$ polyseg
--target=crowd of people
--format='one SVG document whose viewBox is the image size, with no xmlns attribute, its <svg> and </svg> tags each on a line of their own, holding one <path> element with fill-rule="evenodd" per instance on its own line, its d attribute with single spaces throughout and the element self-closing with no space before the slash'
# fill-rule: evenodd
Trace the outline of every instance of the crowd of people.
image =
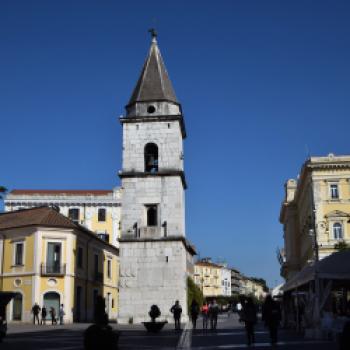
<svg viewBox="0 0 350 350">
<path fill-rule="evenodd" d="M 46 306 L 40 307 L 36 302 L 33 306 L 31 311 L 33 315 L 33 324 L 44 325 L 46 325 L 46 322 L 48 314 L 49 313 L 52 325 L 57 325 L 59 319 L 59 324 L 62 325 L 64 324 L 64 318 L 65 314 L 64 310 L 64 306 L 65 305 L 61 304 L 58 311 L 58 319 L 56 309 L 52 306 L 50 307 L 48 312 Z"/>
<path fill-rule="evenodd" d="M 190 313 L 193 329 L 196 329 L 198 316 L 201 315 L 203 324 L 202 325 L 204 331 L 208 330 L 210 325 L 210 330 L 215 330 L 217 326 L 218 315 L 220 311 L 220 307 L 215 299 L 213 299 L 208 303 L 205 301 L 201 307 L 198 304 L 194 299 L 190 306 Z M 250 345 L 255 343 L 255 326 L 258 320 L 257 313 L 257 307 L 251 297 L 243 297 L 235 306 L 235 310 L 239 317 L 240 322 L 244 323 L 246 332 L 247 344 Z M 271 342 L 271 344 L 276 344 L 278 329 L 281 319 L 281 313 L 279 303 L 274 300 L 269 294 L 262 305 L 262 320 L 265 326 L 268 328 Z M 175 321 L 175 329 L 180 329 L 181 308 L 177 300 L 170 311 L 173 313 Z"/>
</svg>

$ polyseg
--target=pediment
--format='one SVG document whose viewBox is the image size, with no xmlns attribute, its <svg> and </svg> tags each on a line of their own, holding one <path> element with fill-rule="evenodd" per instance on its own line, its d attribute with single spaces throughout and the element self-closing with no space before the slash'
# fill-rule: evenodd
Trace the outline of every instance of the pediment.
<svg viewBox="0 0 350 350">
<path fill-rule="evenodd" d="M 347 213 L 339 210 L 336 210 L 332 211 L 325 215 L 326 218 L 333 218 L 346 217 L 350 217 L 350 214 Z"/>
</svg>

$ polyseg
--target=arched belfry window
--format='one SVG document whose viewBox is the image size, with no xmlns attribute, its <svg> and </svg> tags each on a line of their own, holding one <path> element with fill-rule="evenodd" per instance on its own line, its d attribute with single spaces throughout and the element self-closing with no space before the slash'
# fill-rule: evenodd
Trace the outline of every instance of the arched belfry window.
<svg viewBox="0 0 350 350">
<path fill-rule="evenodd" d="M 334 239 L 342 239 L 343 237 L 343 229 L 342 224 L 337 222 L 333 224 L 333 231 Z"/>
<path fill-rule="evenodd" d="M 145 171 L 145 172 L 149 172 L 153 173 L 158 172 L 158 147 L 156 144 L 152 143 L 147 143 L 144 150 Z"/>
<path fill-rule="evenodd" d="M 151 205 L 147 206 L 147 226 L 157 226 L 157 221 L 158 223 L 157 216 L 157 205 Z"/>
</svg>

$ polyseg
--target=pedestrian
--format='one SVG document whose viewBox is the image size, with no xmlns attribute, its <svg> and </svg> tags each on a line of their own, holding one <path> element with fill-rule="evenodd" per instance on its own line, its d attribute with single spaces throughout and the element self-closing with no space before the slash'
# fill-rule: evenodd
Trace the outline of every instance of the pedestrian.
<svg viewBox="0 0 350 350">
<path fill-rule="evenodd" d="M 253 343 L 255 343 L 255 340 L 254 327 L 257 321 L 257 312 L 256 307 L 251 297 L 248 297 L 243 305 L 241 313 L 241 318 L 244 323 L 245 323 L 245 327 L 247 339 L 247 345 L 249 346 Z"/>
<path fill-rule="evenodd" d="M 193 329 L 196 329 L 196 324 L 199 312 L 199 306 L 197 302 L 193 299 L 192 303 L 191 304 L 190 310 L 191 314 L 191 318 L 193 327 Z"/>
<path fill-rule="evenodd" d="M 216 301 L 216 299 L 212 299 L 214 300 L 209 304 L 209 313 L 211 329 L 214 330 L 216 330 L 217 326 L 217 321 L 219 310 L 219 306 Z"/>
<path fill-rule="evenodd" d="M 58 324 L 63 325 L 64 323 L 64 317 L 65 313 L 64 310 L 64 306 L 62 303 L 59 309 L 59 321 L 60 323 Z"/>
<path fill-rule="evenodd" d="M 41 324 L 47 325 L 46 324 L 46 322 L 47 310 L 45 306 L 43 306 L 41 310 Z"/>
<path fill-rule="evenodd" d="M 209 308 L 207 302 L 205 301 L 202 306 L 201 308 L 201 312 L 203 321 L 203 330 L 206 330 L 208 327 Z"/>
<path fill-rule="evenodd" d="M 39 317 L 40 310 L 41 310 L 40 306 L 36 303 L 35 303 L 32 308 L 33 318 L 33 323 L 34 325 L 37 319 L 37 323 L 40 324 Z"/>
<path fill-rule="evenodd" d="M 241 301 L 238 301 L 237 305 L 236 303 L 236 308 L 238 316 L 239 316 L 239 322 L 242 322 L 241 318 L 242 306 Z"/>
<path fill-rule="evenodd" d="M 50 307 L 50 313 L 52 324 L 52 325 L 57 324 L 56 315 L 56 311 L 54 307 Z"/>
<path fill-rule="evenodd" d="M 272 295 L 268 295 L 265 300 L 262 310 L 262 319 L 269 330 L 271 343 L 273 345 L 277 343 L 277 336 L 278 328 L 281 318 L 281 313 L 279 305 L 271 296 Z"/>
<path fill-rule="evenodd" d="M 180 305 L 178 300 L 176 300 L 174 305 L 171 307 L 170 311 L 173 315 L 175 323 L 175 330 L 180 330 L 181 328 L 180 321 L 181 317 L 182 309 Z"/>
</svg>

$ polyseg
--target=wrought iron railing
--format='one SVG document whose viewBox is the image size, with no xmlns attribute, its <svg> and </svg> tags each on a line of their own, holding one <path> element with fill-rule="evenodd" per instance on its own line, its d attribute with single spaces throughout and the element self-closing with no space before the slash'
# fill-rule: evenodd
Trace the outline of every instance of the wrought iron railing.
<svg viewBox="0 0 350 350">
<path fill-rule="evenodd" d="M 41 275 L 50 276 L 60 276 L 65 275 L 66 271 L 66 264 L 57 264 L 53 263 L 55 264 L 42 264 L 41 267 Z"/>
</svg>

